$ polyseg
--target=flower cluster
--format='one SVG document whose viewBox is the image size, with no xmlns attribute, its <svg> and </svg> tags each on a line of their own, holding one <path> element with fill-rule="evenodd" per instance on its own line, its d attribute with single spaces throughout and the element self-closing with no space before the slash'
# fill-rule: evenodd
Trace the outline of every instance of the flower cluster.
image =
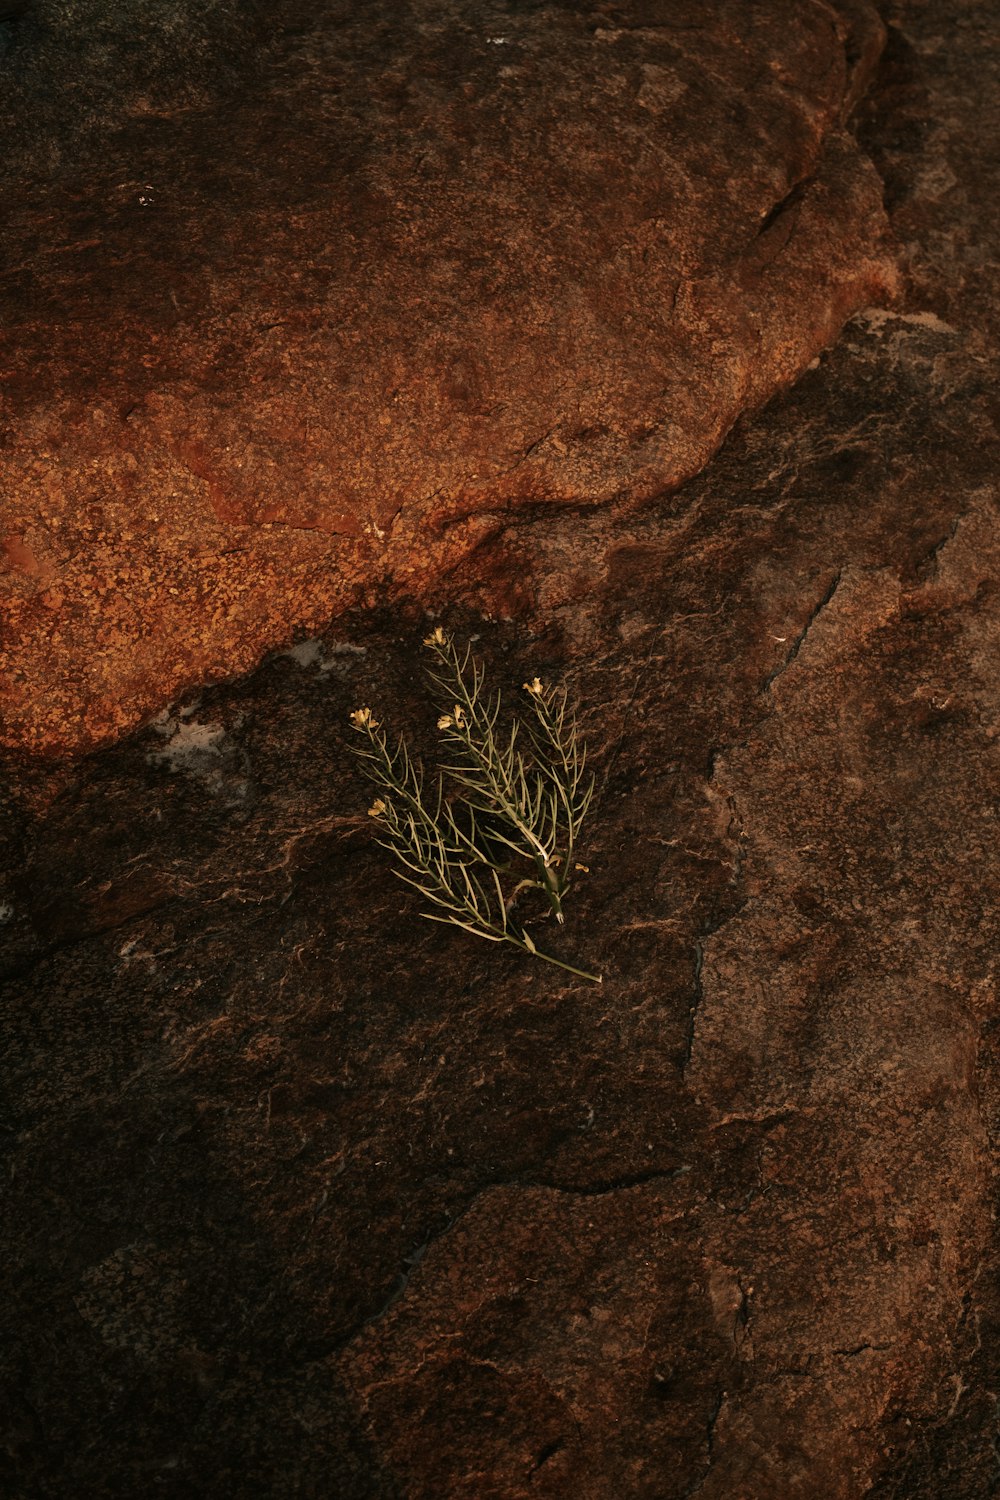
<svg viewBox="0 0 1000 1500">
<path fill-rule="evenodd" d="M 462 728 L 465 718 L 465 714 L 464 710 L 460 704 L 454 704 L 451 714 L 445 714 L 438 718 L 437 723 L 438 730 L 445 730 L 454 727 Z"/>
<path fill-rule="evenodd" d="M 360 730 L 376 730 L 380 727 L 377 720 L 373 717 L 372 711 L 368 706 L 353 711 L 350 715 L 350 720 L 354 727 Z"/>
</svg>

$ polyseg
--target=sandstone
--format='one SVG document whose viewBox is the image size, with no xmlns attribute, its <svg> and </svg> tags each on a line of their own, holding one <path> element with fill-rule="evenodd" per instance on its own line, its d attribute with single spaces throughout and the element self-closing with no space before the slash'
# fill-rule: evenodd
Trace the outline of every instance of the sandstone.
<svg viewBox="0 0 1000 1500">
<path fill-rule="evenodd" d="M 98 6 L 16 20 L 17 41 L 0 54 L 15 152 L 8 177 L 3 318 L 0 713 L 6 746 L 47 752 L 93 746 L 163 707 L 180 689 L 252 666 L 268 648 L 314 631 L 347 606 L 408 595 L 447 598 L 455 571 L 487 536 L 539 508 L 651 497 L 697 473 L 739 416 L 794 380 L 857 309 L 892 296 L 897 283 L 876 174 L 844 123 L 873 69 L 884 31 L 872 6 L 777 0 L 761 5 L 636 0 L 592 10 L 573 5 L 476 7 L 452 0 L 434 7 L 332 5 L 318 17 L 269 6 L 266 40 L 222 4 L 190 20 L 191 69 L 171 28 L 153 24 L 146 63 Z"/>
</svg>

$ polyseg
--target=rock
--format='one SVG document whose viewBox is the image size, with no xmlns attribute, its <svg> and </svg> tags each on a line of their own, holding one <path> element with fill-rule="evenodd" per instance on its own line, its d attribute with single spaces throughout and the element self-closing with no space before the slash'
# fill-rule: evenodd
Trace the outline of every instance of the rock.
<svg viewBox="0 0 1000 1500">
<path fill-rule="evenodd" d="M 654 496 L 698 472 L 737 418 L 795 379 L 857 309 L 892 297 L 897 284 L 877 176 L 844 123 L 873 69 L 884 31 L 872 6 L 807 0 L 691 7 L 666 0 L 630 0 L 604 9 L 552 6 L 332 6 L 318 19 L 276 5 L 252 24 L 225 4 L 184 9 L 176 29 L 156 21 L 138 57 L 129 12 L 112 24 L 98 1 L 72 11 L 39 2 L 39 14 L 3 57 L 18 202 L 0 237 L 5 266 L 2 477 L 0 711 L 5 746 L 46 753 L 94 746 L 160 709 L 182 688 L 252 666 L 266 649 L 315 630 L 349 605 L 401 597 L 447 598 L 473 550 L 519 513 Z M 239 96 L 232 82 L 244 63 L 254 85 Z"/>
<path fill-rule="evenodd" d="M 8 759 L 0 783 L 0 991 L 5 1203 L 0 1226 L 0 1488 L 13 1495 L 304 1497 L 703 1500 L 995 1500 L 1000 1327 L 997 807 L 1000 803 L 1000 527 L 997 510 L 997 12 L 986 0 L 948 9 L 909 0 L 895 9 L 880 74 L 857 128 L 881 175 L 905 267 L 906 303 L 862 312 L 794 386 L 739 422 L 702 474 L 640 506 L 537 507 L 482 543 L 452 578 L 446 622 L 475 646 L 509 701 L 535 672 L 572 688 L 599 783 L 564 929 L 537 936 L 605 973 L 599 988 L 423 921 L 371 838 L 346 715 L 367 701 L 432 755 L 434 723 L 420 685 L 425 613 L 413 601 L 342 617 L 322 636 L 270 657 L 251 676 L 198 690 L 141 731 L 87 758 Z"/>
</svg>

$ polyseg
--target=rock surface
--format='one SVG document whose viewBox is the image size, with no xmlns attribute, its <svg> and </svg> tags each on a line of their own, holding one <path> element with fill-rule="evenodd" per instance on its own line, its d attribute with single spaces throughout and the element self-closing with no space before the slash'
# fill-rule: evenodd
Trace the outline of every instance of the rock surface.
<svg viewBox="0 0 1000 1500">
<path fill-rule="evenodd" d="M 650 497 L 698 472 L 739 415 L 795 379 L 857 309 L 891 296 L 897 283 L 876 174 L 843 123 L 876 63 L 883 30 L 872 6 L 812 0 L 625 1 L 593 10 L 573 4 L 346 5 L 269 7 L 267 46 L 241 13 L 222 3 L 149 25 L 140 0 L 111 27 L 95 0 L 86 7 L 44 6 L 0 56 L 10 135 L 22 145 L 7 190 L 17 207 L 4 224 L 2 421 L 0 425 L 0 715 L 4 745 L 46 751 L 90 747 L 164 706 L 178 690 L 255 665 L 265 650 L 319 626 L 346 605 L 439 590 L 442 577 L 518 509 Z M 206 93 L 213 56 L 226 83 L 247 59 L 248 86 Z M 178 60 L 190 32 L 190 77 Z"/>
<path fill-rule="evenodd" d="M 653 502 L 516 516 L 455 574 L 448 624 L 467 634 L 509 693 L 531 673 L 567 680 L 581 705 L 599 782 L 581 881 L 555 948 L 602 966 L 604 986 L 570 986 L 553 972 L 420 921 L 369 838 L 345 715 L 363 701 L 403 724 L 427 725 L 415 642 L 427 626 L 418 603 L 344 616 L 325 636 L 180 704 L 142 733 L 81 761 L 9 763 L 4 838 L 4 1263 L 2 1487 L 15 1496 L 239 1495 L 587 1500 L 992 1500 L 998 1491 L 1000 1059 L 996 981 L 1000 920 L 1000 527 L 996 503 L 1000 36 L 994 5 L 905 2 L 889 10 L 889 44 L 859 132 L 879 171 L 907 270 L 903 309 L 866 312 L 792 389 L 740 423 L 701 476 Z"/>
</svg>

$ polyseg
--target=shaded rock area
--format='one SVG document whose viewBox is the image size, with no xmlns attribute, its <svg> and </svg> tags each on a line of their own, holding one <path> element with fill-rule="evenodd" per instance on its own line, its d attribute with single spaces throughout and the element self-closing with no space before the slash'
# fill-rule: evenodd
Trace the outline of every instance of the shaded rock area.
<svg viewBox="0 0 1000 1500">
<path fill-rule="evenodd" d="M 320 627 L 339 609 L 437 590 L 441 576 L 518 511 L 652 496 L 698 472 L 738 416 L 795 379 L 857 309 L 890 298 L 897 287 L 877 175 L 844 123 L 878 58 L 884 28 L 866 2 L 621 0 L 607 7 L 562 3 L 322 4 L 124 6 L 39 1 L 6 26 L 0 78 L 15 153 L 6 175 L 0 388 L 0 732 L 4 745 L 49 752 L 93 746 L 164 706 L 180 690 L 256 665 L 265 650 Z"/>
<path fill-rule="evenodd" d="M 999 1489 L 1000 1260 L 995 1221 L 1000 1100 L 996 981 L 1000 912 L 1000 538 L 995 494 L 1000 29 L 993 4 L 909 0 L 888 7 L 889 42 L 856 128 L 881 177 L 907 280 L 901 309 L 864 311 L 793 388 L 739 423 L 703 474 L 648 503 L 552 508 L 512 517 L 441 582 L 443 619 L 476 647 L 509 695 L 533 672 L 570 684 L 592 749 L 599 788 L 565 930 L 536 934 L 563 957 L 601 966 L 603 986 L 575 986 L 540 966 L 421 921 L 371 840 L 345 716 L 364 701 L 433 742 L 419 677 L 426 599 L 343 613 L 319 638 L 270 657 L 252 676 L 199 691 L 115 746 L 76 760 L 10 760 L 5 771 L 4 995 L 3 1426 L 0 1483 L 13 1496 L 531 1497 L 660 1500 L 989 1500 Z"/>
<path fill-rule="evenodd" d="M 166 118 L 195 109 L 224 108 L 227 99 L 247 88 L 269 56 L 275 21 L 264 6 L 232 0 L 160 0 L 118 0 L 112 7 L 103 0 L 0 0 L 0 126 L 3 132 L 5 172 L 52 177 L 84 155 L 105 150 L 123 125 L 152 117 Z"/>
</svg>

